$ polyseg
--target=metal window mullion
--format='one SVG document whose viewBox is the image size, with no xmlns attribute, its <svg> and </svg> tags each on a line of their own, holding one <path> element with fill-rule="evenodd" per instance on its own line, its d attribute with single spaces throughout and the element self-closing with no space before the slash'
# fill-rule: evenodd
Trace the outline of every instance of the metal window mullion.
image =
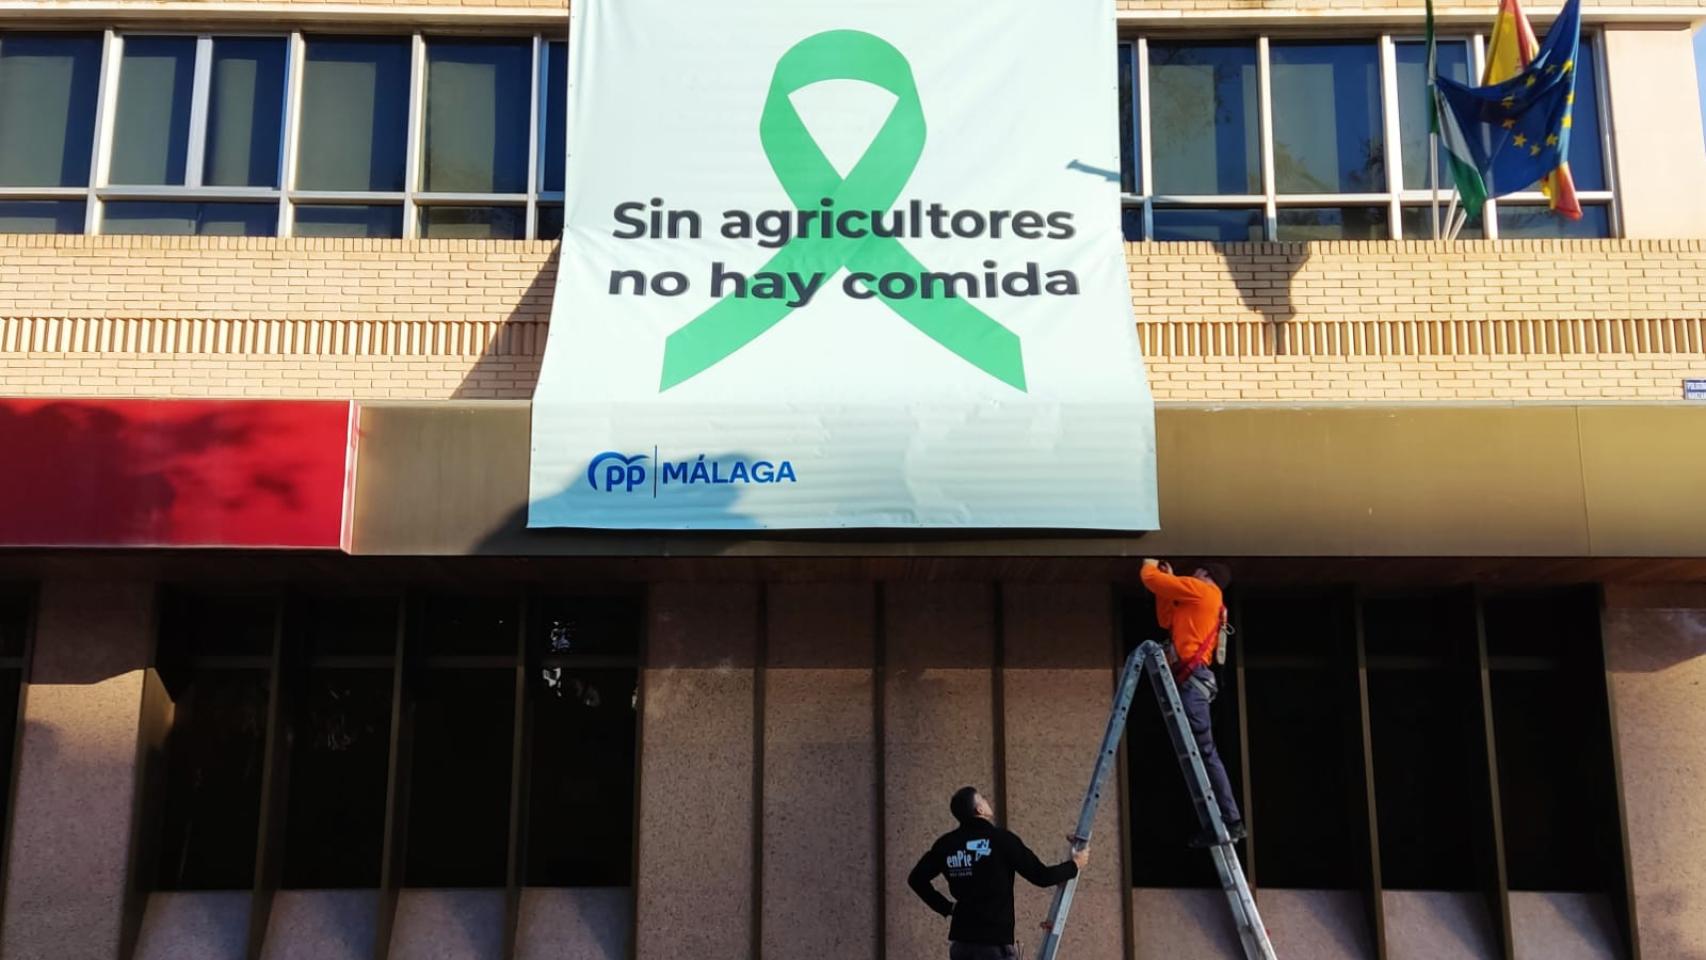
<svg viewBox="0 0 1706 960">
<path fill-rule="evenodd" d="M 1386 165 L 1389 218 L 1389 237 L 1395 240 L 1401 237 L 1401 214 L 1399 196 L 1402 190 L 1403 165 L 1399 105 L 1399 96 L 1396 73 L 1395 45 L 1390 34 L 1383 34 L 1380 39 L 1380 49 L 1383 128 L 1387 144 Z"/>
<path fill-rule="evenodd" d="M 1488 198 L 1483 205 L 1482 218 L 1484 239 L 1498 240 L 1498 227 L 1497 216 L 1498 204 L 1496 200 Z M 1485 36 L 1477 32 L 1473 38 L 1472 50 L 1474 67 L 1474 76 L 1477 81 L 1484 77 L 1486 62 Z"/>
<path fill-rule="evenodd" d="M 1593 61 L 1592 65 L 1596 82 L 1596 107 L 1599 113 L 1602 156 L 1602 163 L 1606 171 L 1607 190 L 1613 194 L 1609 209 L 1609 227 L 1612 238 L 1621 237 L 1620 203 L 1617 198 L 1617 169 L 1614 145 L 1614 119 L 1610 108 L 1608 67 L 1603 32 L 1596 31 Z"/>
<path fill-rule="evenodd" d="M 548 68 L 545 44 L 541 36 L 535 33 L 532 40 L 533 69 L 531 73 L 530 108 L 526 211 L 525 215 L 524 238 L 533 240 L 537 234 L 537 197 L 542 185 L 539 178 L 543 176 L 540 152 L 544 138 L 540 136 L 541 125 L 546 121 L 541 108 L 543 87 L 541 82 L 542 72 Z"/>
<path fill-rule="evenodd" d="M 1277 240 L 1276 178 L 1274 168 L 1273 131 L 1273 109 L 1271 89 L 1270 46 L 1268 35 L 1258 37 L 1258 72 L 1260 137 L 1262 157 L 1262 170 L 1264 197 L 1264 229 L 1266 240 Z"/>
<path fill-rule="evenodd" d="M 422 163 L 425 114 L 425 64 L 426 46 L 424 36 L 417 31 L 411 38 L 410 86 L 403 207 L 403 237 L 414 238 L 419 235 L 419 217 L 415 194 L 420 190 L 423 179 Z"/>
<path fill-rule="evenodd" d="M 305 41 L 300 31 L 293 31 L 287 39 L 286 62 L 286 77 L 282 115 L 284 125 L 281 140 L 278 171 L 280 190 L 278 225 L 278 236 L 287 237 L 294 234 L 294 205 L 290 196 L 296 185 L 298 144 L 300 129 L 301 92 L 304 73 Z"/>
<path fill-rule="evenodd" d="M 110 168 L 110 157 L 123 40 L 116 31 L 109 29 L 104 32 L 102 61 L 100 70 L 91 163 L 88 180 L 86 198 L 85 234 L 98 234 L 101 221 L 101 203 L 95 190 L 106 185 Z"/>
<path fill-rule="evenodd" d="M 213 38 L 209 35 L 199 35 L 196 39 L 196 49 L 189 126 L 189 140 L 186 157 L 185 186 L 193 189 L 203 186 L 211 80 Z"/>
<path fill-rule="evenodd" d="M 1133 81 L 1137 86 L 1135 102 L 1138 115 L 1136 119 L 1139 133 L 1139 187 L 1144 198 L 1141 209 L 1143 238 L 1146 242 L 1154 240 L 1153 205 L 1154 181 L 1152 160 L 1153 156 L 1149 71 L 1149 54 L 1147 37 L 1139 37 L 1136 42 L 1136 60 Z"/>
</svg>

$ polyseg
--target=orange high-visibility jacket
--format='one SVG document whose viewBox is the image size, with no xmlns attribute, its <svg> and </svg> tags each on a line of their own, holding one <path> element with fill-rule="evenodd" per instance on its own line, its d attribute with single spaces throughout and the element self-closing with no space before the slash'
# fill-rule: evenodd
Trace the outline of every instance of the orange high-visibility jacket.
<svg viewBox="0 0 1706 960">
<path fill-rule="evenodd" d="M 1163 572 L 1156 565 L 1145 565 L 1141 571 L 1141 581 L 1155 595 L 1157 620 L 1162 627 L 1169 630 L 1177 659 L 1174 669 L 1176 676 L 1185 677 L 1197 667 L 1211 663 L 1218 645 L 1223 605 L 1222 591 L 1216 584 L 1193 577 L 1182 577 Z"/>
</svg>

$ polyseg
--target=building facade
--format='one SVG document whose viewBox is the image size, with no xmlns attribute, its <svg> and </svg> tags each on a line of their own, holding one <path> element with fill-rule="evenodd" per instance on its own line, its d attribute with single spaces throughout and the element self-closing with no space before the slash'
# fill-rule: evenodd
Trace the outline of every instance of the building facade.
<svg viewBox="0 0 1706 960">
<path fill-rule="evenodd" d="M 943 954 L 946 927 L 905 888 L 905 872 L 948 823 L 947 796 L 972 782 L 1045 857 L 1065 845 L 1124 652 L 1158 631 L 1136 573 L 1142 556 L 1228 559 L 1236 638 L 1216 722 L 1251 833 L 1240 854 L 1282 958 L 1686 958 L 1706 954 L 1706 420 L 1684 383 L 1706 377 L 1706 170 L 1690 36 L 1706 7 L 1686 2 L 1588 4 L 1571 157 L 1585 217 L 1558 221 L 1537 192 L 1501 199 L 1456 242 L 1431 241 L 1420 3 L 1379 0 L 1118 0 L 1123 206 L 1132 299 L 1157 410 L 1162 530 L 1140 535 L 597 534 L 525 529 L 530 407 L 545 344 L 562 222 L 567 9 L 559 2 L 0 1 L 0 770 L 6 775 L 0 958 L 921 958 Z M 1140 698 L 1067 937 L 1074 958 L 1236 957 L 1239 948 L 1205 856 L 1183 849 L 1191 814 L 1152 706 Z M 1489 3 L 1441 2 L 1441 69 L 1471 77 L 1484 59 Z M 1020 891 L 1020 937 L 1045 908 L 1045 891 Z"/>
</svg>

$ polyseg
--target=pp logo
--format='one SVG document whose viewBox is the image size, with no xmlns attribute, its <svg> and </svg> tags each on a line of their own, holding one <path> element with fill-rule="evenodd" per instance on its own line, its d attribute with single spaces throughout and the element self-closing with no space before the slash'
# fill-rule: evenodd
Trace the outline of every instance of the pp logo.
<svg viewBox="0 0 1706 960">
<path fill-rule="evenodd" d="M 606 492 L 631 492 L 646 485 L 648 477 L 648 469 L 644 462 L 649 459 L 646 455 L 627 456 L 613 451 L 606 451 L 594 457 L 587 469 L 587 481 L 592 490 Z"/>
</svg>

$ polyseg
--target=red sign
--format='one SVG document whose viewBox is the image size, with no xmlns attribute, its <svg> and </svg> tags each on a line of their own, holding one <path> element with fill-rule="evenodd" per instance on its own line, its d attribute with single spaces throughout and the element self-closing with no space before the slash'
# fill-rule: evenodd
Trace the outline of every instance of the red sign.
<svg viewBox="0 0 1706 960">
<path fill-rule="evenodd" d="M 344 538 L 348 481 L 353 466 L 354 406 L 351 402 L 214 400 L 49 400 L 0 398 L 0 546 L 341 548 Z"/>
</svg>

